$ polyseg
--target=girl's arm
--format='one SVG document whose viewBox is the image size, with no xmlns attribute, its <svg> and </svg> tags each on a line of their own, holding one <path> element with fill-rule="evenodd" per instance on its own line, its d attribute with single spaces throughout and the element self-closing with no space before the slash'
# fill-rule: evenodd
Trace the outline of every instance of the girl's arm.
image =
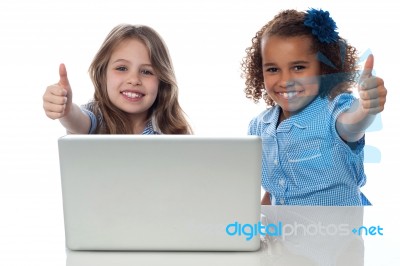
<svg viewBox="0 0 400 266">
<path fill-rule="evenodd" d="M 79 106 L 73 103 L 72 103 L 69 111 L 68 114 L 59 119 L 61 123 L 66 129 L 68 134 L 88 134 L 90 128 L 91 122 L 89 116 L 81 110 Z"/>
<path fill-rule="evenodd" d="M 338 133 L 342 139 L 348 142 L 355 142 L 362 138 L 366 130 L 372 123 L 375 118 L 376 114 L 383 111 L 386 100 L 387 91 L 384 85 L 384 81 L 378 77 L 372 76 L 373 64 L 373 57 L 371 54 L 367 59 L 360 80 L 359 92 L 360 98 L 354 102 L 348 110 L 339 115 L 336 121 L 336 128 Z"/>
<path fill-rule="evenodd" d="M 262 199 L 261 204 L 262 205 L 271 205 L 270 194 L 270 193 L 266 191 Z"/>
<path fill-rule="evenodd" d="M 81 111 L 80 107 L 72 102 L 72 92 L 71 87 L 68 80 L 66 69 L 64 64 L 61 64 L 59 70 L 60 77 L 60 81 L 56 84 L 49 86 L 46 90 L 43 96 L 43 107 L 47 116 L 52 119 L 59 119 L 61 123 L 66 129 L 68 133 L 77 134 L 87 134 L 89 131 L 91 123 L 88 115 Z"/>
</svg>

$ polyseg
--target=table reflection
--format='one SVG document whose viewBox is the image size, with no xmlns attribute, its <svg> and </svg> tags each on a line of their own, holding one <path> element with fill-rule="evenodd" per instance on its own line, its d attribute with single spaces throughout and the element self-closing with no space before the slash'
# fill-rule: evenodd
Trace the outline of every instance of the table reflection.
<svg viewBox="0 0 400 266">
<path fill-rule="evenodd" d="M 355 229 L 359 229 L 363 224 L 364 207 L 322 207 L 290 206 L 262 206 L 262 212 L 261 221 L 264 226 L 262 232 L 267 232 L 266 236 L 262 238 L 261 249 L 254 252 L 151 252 L 132 251 L 128 252 L 67 251 L 67 266 L 123 266 L 140 265 L 144 266 L 157 265 L 198 265 L 207 266 L 220 265 L 239 266 L 272 265 L 276 266 L 285 265 L 307 266 L 314 265 L 322 266 L 327 265 L 350 265 L 355 266 L 364 265 L 364 241 Z"/>
<path fill-rule="evenodd" d="M 262 259 L 265 265 L 316 265 L 320 266 L 329 265 L 351 265 L 353 266 L 364 265 L 364 242 L 362 238 L 358 233 L 358 229 L 363 226 L 363 217 L 364 211 L 363 207 L 335 207 L 303 206 L 262 206 L 262 223 L 266 225 L 280 225 L 280 227 L 273 227 L 281 230 L 277 233 L 272 230 L 263 239 L 264 243 L 268 248 L 263 252 Z"/>
<path fill-rule="evenodd" d="M 194 266 L 198 265 L 205 266 L 223 265 L 238 266 L 261 266 L 261 250 L 253 252 L 99 252 L 77 251 L 67 251 L 67 266 L 117 266 L 130 266 L 134 265 L 149 266 L 171 265 L 178 266 Z"/>
</svg>

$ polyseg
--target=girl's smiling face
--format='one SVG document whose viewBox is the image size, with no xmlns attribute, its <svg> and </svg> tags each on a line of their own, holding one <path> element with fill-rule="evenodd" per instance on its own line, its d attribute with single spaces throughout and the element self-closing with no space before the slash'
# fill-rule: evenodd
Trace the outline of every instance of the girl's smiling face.
<svg viewBox="0 0 400 266">
<path fill-rule="evenodd" d="M 159 80 L 155 73 L 151 63 L 147 47 L 138 39 L 133 38 L 122 41 L 114 50 L 110 58 L 107 68 L 107 93 L 112 103 L 121 110 L 131 115 L 132 119 L 139 119 L 144 122 L 147 118 L 149 109 L 153 104 L 156 99 L 158 91 Z"/>
<path fill-rule="evenodd" d="M 281 121 L 300 111 L 305 107 L 318 95 L 319 89 L 319 81 L 320 69 L 316 54 L 311 51 L 311 41 L 308 37 L 300 36 L 291 37 L 271 36 L 266 36 L 262 39 L 261 46 L 261 50 L 264 85 L 269 96 L 281 107 L 282 111 L 280 118 Z"/>
</svg>

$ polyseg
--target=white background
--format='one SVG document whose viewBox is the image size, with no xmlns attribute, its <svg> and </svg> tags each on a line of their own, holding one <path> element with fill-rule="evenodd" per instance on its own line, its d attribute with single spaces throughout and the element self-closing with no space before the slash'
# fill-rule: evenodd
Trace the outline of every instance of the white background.
<svg viewBox="0 0 400 266">
<path fill-rule="evenodd" d="M 58 122 L 47 119 L 42 108 L 42 96 L 47 86 L 58 81 L 58 65 L 65 62 L 74 94 L 74 103 L 84 104 L 93 96 L 93 88 L 87 71 L 92 59 L 109 31 L 119 23 L 142 24 L 149 25 L 159 32 L 168 46 L 174 64 L 180 90 L 180 101 L 198 135 L 246 135 L 248 122 L 265 108 L 264 103 L 255 104 L 244 97 L 244 81 L 240 76 L 240 63 L 256 32 L 281 9 L 294 8 L 301 10 L 310 7 L 328 9 L 336 22 L 341 36 L 358 48 L 360 52 L 371 51 L 375 56 L 375 70 L 377 75 L 384 78 L 388 94 L 387 104 L 381 118 L 383 129 L 367 133 L 366 143 L 377 148 L 381 151 L 381 162 L 365 164 L 368 181 L 363 191 L 376 206 L 388 212 L 395 207 L 400 198 L 397 187 L 399 175 L 396 167 L 397 159 L 399 124 L 397 116 L 400 111 L 398 103 L 400 87 L 397 80 L 399 57 L 397 37 L 400 21 L 398 12 L 400 4 L 392 0 L 368 1 L 298 1 L 245 0 L 235 1 L 204 0 L 200 1 L 161 0 L 131 1 L 115 0 L 111 1 L 87 0 L 55 1 L 1 0 L 0 6 L 0 151 L 0 265 L 19 265 L 18 262 L 26 262 L 30 265 L 43 265 L 63 243 L 61 188 L 58 163 L 57 138 L 65 134 L 63 127 Z M 44 247 L 49 252 L 45 255 L 37 251 Z"/>
</svg>

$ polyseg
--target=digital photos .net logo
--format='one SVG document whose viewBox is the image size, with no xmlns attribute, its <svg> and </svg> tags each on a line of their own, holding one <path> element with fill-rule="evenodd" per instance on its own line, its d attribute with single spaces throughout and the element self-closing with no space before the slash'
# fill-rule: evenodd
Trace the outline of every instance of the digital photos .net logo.
<svg viewBox="0 0 400 266">
<path fill-rule="evenodd" d="M 280 222 L 263 225 L 261 221 L 256 224 L 242 224 L 236 221 L 227 225 L 225 229 L 226 233 L 230 236 L 239 236 L 246 237 L 246 240 L 249 241 L 259 234 L 262 237 L 268 236 L 285 238 L 291 236 L 348 236 L 352 234 L 360 236 L 383 236 L 383 229 L 380 225 L 374 226 L 365 226 L 353 227 L 348 224 L 323 224 L 321 223 L 304 225 L 299 223 L 289 224 L 284 224 Z"/>
</svg>

